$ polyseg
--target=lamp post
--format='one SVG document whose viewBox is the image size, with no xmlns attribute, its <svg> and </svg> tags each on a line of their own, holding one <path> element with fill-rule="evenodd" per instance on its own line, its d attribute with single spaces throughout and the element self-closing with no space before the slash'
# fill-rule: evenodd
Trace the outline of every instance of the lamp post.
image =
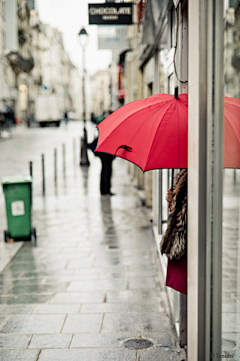
<svg viewBox="0 0 240 361">
<path fill-rule="evenodd" d="M 83 132 L 83 136 L 81 138 L 81 143 L 80 162 L 80 166 L 89 166 L 90 164 L 88 157 L 87 148 L 87 140 L 86 119 L 86 108 L 85 87 L 85 75 L 86 71 L 85 66 L 85 48 L 87 44 L 88 36 L 88 34 L 84 27 L 79 31 L 78 35 L 80 44 L 82 48 L 82 115 L 84 126 Z"/>
</svg>

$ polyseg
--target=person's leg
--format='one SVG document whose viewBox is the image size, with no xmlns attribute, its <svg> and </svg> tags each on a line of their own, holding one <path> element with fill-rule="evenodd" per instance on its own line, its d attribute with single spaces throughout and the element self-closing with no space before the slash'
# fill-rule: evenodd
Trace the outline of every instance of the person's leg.
<svg viewBox="0 0 240 361">
<path fill-rule="evenodd" d="M 105 159 L 101 159 L 102 166 L 100 178 L 100 191 L 102 195 L 104 195 L 108 194 L 108 183 L 106 174 L 107 168 L 107 163 Z"/>
<path fill-rule="evenodd" d="M 102 160 L 102 167 L 100 184 L 100 188 L 101 194 L 110 194 L 111 192 L 111 184 L 112 166 L 112 156 L 108 156 L 110 157 L 106 157 L 106 159 Z"/>
</svg>

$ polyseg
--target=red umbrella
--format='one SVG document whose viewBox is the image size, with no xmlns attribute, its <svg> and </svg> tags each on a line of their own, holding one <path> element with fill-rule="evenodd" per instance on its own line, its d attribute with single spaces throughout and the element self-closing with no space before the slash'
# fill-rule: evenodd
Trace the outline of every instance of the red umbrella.
<svg viewBox="0 0 240 361">
<path fill-rule="evenodd" d="M 240 98 L 233 98 L 225 96 L 224 99 L 224 168 L 240 168 Z"/>
<path fill-rule="evenodd" d="M 104 120 L 98 127 L 99 131 L 99 139 L 96 151 L 104 152 L 116 155 L 136 164 L 144 171 L 155 169 L 168 168 L 187 168 L 188 104 L 188 94 L 180 94 L 177 98 L 173 95 L 163 94 L 157 94 L 148 98 L 131 102 L 118 109 Z M 224 167 L 233 168 L 240 168 L 240 99 L 225 97 L 224 100 Z"/>
</svg>

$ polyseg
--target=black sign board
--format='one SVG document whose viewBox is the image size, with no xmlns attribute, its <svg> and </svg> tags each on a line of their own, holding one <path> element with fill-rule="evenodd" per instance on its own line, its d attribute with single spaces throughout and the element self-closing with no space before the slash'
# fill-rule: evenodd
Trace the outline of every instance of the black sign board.
<svg viewBox="0 0 240 361">
<path fill-rule="evenodd" d="M 88 4 L 89 22 L 90 25 L 128 25 L 133 24 L 133 3 L 105 3 L 101 4 Z"/>
</svg>

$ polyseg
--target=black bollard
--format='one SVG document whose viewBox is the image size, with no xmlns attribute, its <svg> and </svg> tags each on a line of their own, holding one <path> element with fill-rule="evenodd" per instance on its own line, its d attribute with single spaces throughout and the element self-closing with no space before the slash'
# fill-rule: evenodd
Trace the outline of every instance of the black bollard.
<svg viewBox="0 0 240 361">
<path fill-rule="evenodd" d="M 84 134 L 82 138 L 81 139 L 81 144 L 80 142 L 81 147 L 80 154 L 80 166 L 89 166 L 90 164 L 88 157 L 87 142 L 87 132 L 85 126 L 84 129 Z"/>
<path fill-rule="evenodd" d="M 33 163 L 31 160 L 29 163 L 29 173 L 32 178 L 33 176 Z"/>
<path fill-rule="evenodd" d="M 57 150 L 55 147 L 54 152 L 54 182 L 56 186 L 57 183 Z"/>
<path fill-rule="evenodd" d="M 74 137 L 73 142 L 73 162 L 75 166 L 76 163 L 76 140 Z"/>
<path fill-rule="evenodd" d="M 66 161 L 65 163 L 66 159 L 66 155 L 65 144 L 63 144 L 62 147 L 63 163 L 63 174 L 65 178 L 66 175 Z"/>
<path fill-rule="evenodd" d="M 42 195 L 45 196 L 45 161 L 44 154 L 42 154 Z"/>
</svg>

